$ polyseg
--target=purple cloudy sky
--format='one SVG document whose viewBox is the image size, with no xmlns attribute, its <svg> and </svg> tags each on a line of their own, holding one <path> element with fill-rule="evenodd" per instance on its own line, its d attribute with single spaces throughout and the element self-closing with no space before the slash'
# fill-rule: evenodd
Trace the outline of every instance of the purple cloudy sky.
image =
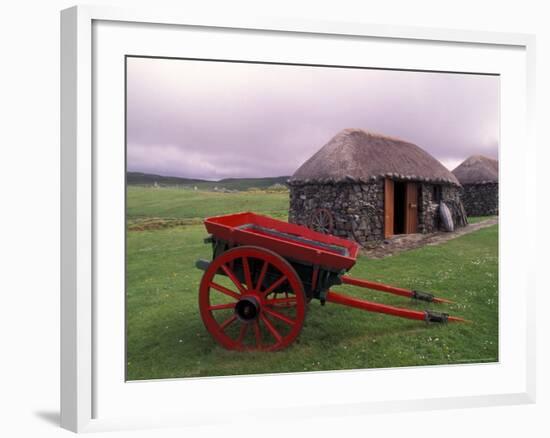
<svg viewBox="0 0 550 438">
<path fill-rule="evenodd" d="M 497 158 L 499 133 L 499 78 L 492 76 L 291 66 L 160 59 L 129 58 L 127 72 L 127 154 L 128 170 L 165 175 L 210 179 L 291 175 L 300 165 L 343 128 L 361 128 L 404 139 L 422 147 L 451 169 L 473 153 Z"/>
</svg>

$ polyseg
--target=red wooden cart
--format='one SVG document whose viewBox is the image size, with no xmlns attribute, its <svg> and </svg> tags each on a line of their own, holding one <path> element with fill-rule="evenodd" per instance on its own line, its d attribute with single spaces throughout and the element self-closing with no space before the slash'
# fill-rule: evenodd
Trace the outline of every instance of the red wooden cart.
<svg viewBox="0 0 550 438">
<path fill-rule="evenodd" d="M 341 284 L 348 284 L 430 302 L 450 302 L 425 292 L 399 288 L 356 278 L 344 274 L 354 266 L 360 247 L 352 241 L 317 232 L 302 226 L 288 223 L 253 213 L 247 212 L 207 218 L 204 222 L 210 236 L 204 241 L 213 245 L 213 261 L 199 260 L 196 266 L 205 271 L 201 281 L 199 295 L 199 306 L 202 319 L 207 329 L 217 342 L 226 348 L 234 350 L 258 350 L 271 351 L 285 348 L 294 341 L 301 331 L 309 301 L 316 298 L 323 304 L 330 302 L 370 311 L 383 313 L 405 318 L 441 323 L 463 321 L 463 319 L 438 312 L 413 310 L 381 304 L 333 292 L 330 287 Z"/>
</svg>

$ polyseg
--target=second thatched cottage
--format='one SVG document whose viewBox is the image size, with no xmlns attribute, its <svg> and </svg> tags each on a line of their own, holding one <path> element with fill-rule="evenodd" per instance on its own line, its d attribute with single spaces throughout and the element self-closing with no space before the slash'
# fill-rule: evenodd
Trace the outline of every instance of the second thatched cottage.
<svg viewBox="0 0 550 438">
<path fill-rule="evenodd" d="M 440 230 L 439 209 L 440 203 L 444 202 L 449 209 L 455 226 L 466 225 L 466 218 L 460 199 L 460 185 L 455 176 L 433 157 L 421 148 L 411 143 L 358 129 L 347 129 L 340 132 L 301 166 L 290 179 L 290 200 L 289 221 L 309 226 L 318 230 L 353 239 L 362 244 L 383 240 L 396 234 L 428 233 Z"/>
<path fill-rule="evenodd" d="M 477 216 L 498 215 L 499 194 L 498 171 L 498 161 L 481 155 L 475 155 L 468 158 L 456 168 L 452 171 L 463 187 L 463 192 L 462 199 L 466 212 L 468 216 Z"/>
</svg>

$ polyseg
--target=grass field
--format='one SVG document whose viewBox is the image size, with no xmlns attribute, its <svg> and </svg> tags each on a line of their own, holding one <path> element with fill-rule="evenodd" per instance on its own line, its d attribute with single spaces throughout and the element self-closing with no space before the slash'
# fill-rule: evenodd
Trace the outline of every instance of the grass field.
<svg viewBox="0 0 550 438">
<path fill-rule="evenodd" d="M 127 232 L 127 376 L 129 380 L 162 378 L 407 366 L 498 361 L 498 226 L 492 226 L 439 245 L 421 248 L 383 259 L 371 260 L 361 256 L 351 272 L 354 276 L 433 292 L 457 302 L 452 305 L 428 305 L 430 309 L 443 311 L 472 320 L 473 324 L 428 325 L 424 323 L 379 314 L 369 313 L 328 303 L 323 308 L 316 300 L 310 304 L 305 324 L 299 339 L 286 350 L 274 353 L 242 353 L 227 351 L 217 345 L 203 326 L 198 310 L 197 295 L 202 272 L 193 266 L 197 258 L 211 259 L 210 247 L 202 242 L 206 234 L 201 222 L 204 216 L 250 210 L 286 220 L 289 196 L 284 193 L 269 194 L 260 192 L 222 193 L 168 189 L 128 188 L 128 228 L 140 223 L 162 223 L 167 226 Z M 375 301 L 421 309 L 427 308 L 426 304 L 418 305 L 407 299 L 345 287 L 333 288 Z"/>
<path fill-rule="evenodd" d="M 272 216 L 281 219 L 286 219 L 288 215 L 288 192 L 268 193 L 261 191 L 251 191 L 231 193 L 225 193 L 210 191 L 199 191 L 170 188 L 161 188 L 157 189 L 129 186 L 127 194 L 127 218 L 132 221 L 148 218 L 179 219 L 187 219 L 201 224 L 204 217 L 242 211 L 252 211 Z"/>
<path fill-rule="evenodd" d="M 471 224 L 479 223 L 480 222 L 488 219 L 492 216 L 478 216 L 474 217 L 468 217 L 468 223 Z"/>
</svg>

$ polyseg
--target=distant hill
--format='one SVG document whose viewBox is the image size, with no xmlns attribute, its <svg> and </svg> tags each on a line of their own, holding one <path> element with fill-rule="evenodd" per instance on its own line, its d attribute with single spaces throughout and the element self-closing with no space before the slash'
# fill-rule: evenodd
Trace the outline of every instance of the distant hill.
<svg viewBox="0 0 550 438">
<path fill-rule="evenodd" d="M 198 179 L 193 179 L 176 177 L 166 176 L 157 175 L 138 172 L 127 172 L 127 184 L 132 185 L 154 185 L 154 183 L 165 185 L 170 185 L 195 184 L 199 183 L 208 182 L 209 181 Z"/>
<path fill-rule="evenodd" d="M 228 178 L 217 181 L 210 181 L 206 180 L 157 175 L 138 172 L 127 172 L 127 184 L 132 185 L 151 186 L 156 183 L 161 186 L 182 186 L 195 187 L 205 190 L 211 190 L 216 187 L 219 189 L 237 190 L 242 191 L 252 188 L 258 188 L 262 189 L 267 188 L 275 184 L 285 184 L 289 178 L 288 176 L 259 178 Z"/>
</svg>

